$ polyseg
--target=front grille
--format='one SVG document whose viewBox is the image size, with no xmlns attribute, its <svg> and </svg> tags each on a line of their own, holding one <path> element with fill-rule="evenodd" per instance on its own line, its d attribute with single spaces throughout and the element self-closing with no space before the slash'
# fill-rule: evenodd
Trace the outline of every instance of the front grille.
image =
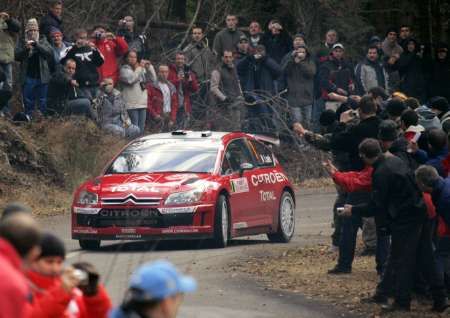
<svg viewBox="0 0 450 318">
<path fill-rule="evenodd" d="M 152 198 L 137 198 L 132 195 L 128 195 L 128 196 L 120 198 L 104 198 L 101 200 L 103 205 L 120 205 L 125 204 L 130 202 L 136 205 L 140 205 L 155 206 L 159 205 L 160 202 L 162 198 L 150 197 Z"/>
<path fill-rule="evenodd" d="M 80 226 L 88 226 L 97 228 L 110 227 L 114 226 L 119 227 L 147 227 L 162 228 L 171 226 L 192 225 L 193 221 L 193 214 L 186 213 L 163 215 L 156 209 L 101 209 L 98 214 L 94 215 L 82 214 L 77 214 L 77 224 Z"/>
</svg>

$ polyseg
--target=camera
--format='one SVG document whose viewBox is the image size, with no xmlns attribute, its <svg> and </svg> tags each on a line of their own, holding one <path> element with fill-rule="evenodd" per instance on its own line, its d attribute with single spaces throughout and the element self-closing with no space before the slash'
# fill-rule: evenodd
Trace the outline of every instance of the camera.
<svg viewBox="0 0 450 318">
<path fill-rule="evenodd" d="M 103 34 L 100 32 L 95 32 L 94 35 L 95 39 L 98 40 L 102 39 Z"/>
<path fill-rule="evenodd" d="M 84 271 L 79 269 L 75 269 L 73 273 L 73 274 L 79 281 L 79 285 L 81 286 L 89 284 L 88 273 Z"/>
<path fill-rule="evenodd" d="M 145 82 L 140 82 L 139 84 L 142 91 L 146 90 L 147 86 Z"/>
<path fill-rule="evenodd" d="M 189 78 L 190 74 L 190 70 L 191 70 L 189 65 L 185 64 L 184 67 L 184 76 L 185 78 Z"/>
<path fill-rule="evenodd" d="M 336 210 L 338 215 L 342 215 L 343 214 L 345 209 L 343 208 L 345 207 L 340 207 L 336 208 Z"/>
</svg>

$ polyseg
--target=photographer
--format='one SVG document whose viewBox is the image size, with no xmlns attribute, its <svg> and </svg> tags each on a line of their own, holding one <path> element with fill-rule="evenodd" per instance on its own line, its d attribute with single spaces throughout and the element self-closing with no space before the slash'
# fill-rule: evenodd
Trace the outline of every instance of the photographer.
<svg viewBox="0 0 450 318">
<path fill-rule="evenodd" d="M 131 49 L 125 56 L 125 64 L 121 67 L 119 80 L 122 87 L 122 96 L 125 101 L 127 110 L 130 118 L 133 125 L 138 126 L 142 135 L 143 135 L 145 126 L 147 106 L 147 83 L 150 81 L 154 82 L 156 79 L 156 74 L 153 66 L 149 60 L 140 60 L 137 51 Z"/>
<path fill-rule="evenodd" d="M 309 128 L 311 124 L 312 114 L 312 108 L 314 96 L 314 79 L 316 72 L 316 67 L 315 63 L 310 56 L 310 54 L 306 46 L 302 45 L 295 50 L 287 61 L 285 65 L 282 65 L 286 77 L 288 93 L 287 94 L 287 99 L 293 113 L 294 121 L 301 123 L 304 127 Z"/>
<path fill-rule="evenodd" d="M 38 24 L 37 20 L 33 18 L 28 20 L 25 30 L 25 39 L 18 44 L 15 54 L 15 59 L 21 63 L 21 76 L 23 87 L 23 100 L 25 107 L 25 113 L 31 118 L 37 100 L 40 111 L 43 116 L 46 112 L 47 94 L 48 84 L 51 76 L 51 72 L 50 68 L 54 63 L 53 51 L 45 36 L 40 36 Z"/>
<path fill-rule="evenodd" d="M 124 38 L 127 43 L 130 50 L 134 50 L 137 54 L 139 59 L 146 57 L 146 49 L 145 45 L 146 37 L 144 34 L 138 34 L 135 30 L 135 22 L 132 16 L 126 16 L 118 22 L 118 28 L 117 35 Z"/>
<path fill-rule="evenodd" d="M 75 38 L 76 40 L 75 45 L 70 48 L 60 62 L 64 65 L 68 59 L 73 59 L 76 63 L 76 71 L 74 77 L 85 96 L 92 100 L 98 96 L 99 92 L 99 76 L 96 68 L 99 67 L 104 63 L 103 57 L 93 43 L 88 41 L 87 32 L 85 29 L 78 29 L 75 33 Z"/>
<path fill-rule="evenodd" d="M 40 243 L 41 251 L 39 258 L 33 261 L 26 275 L 30 283 L 34 299 L 38 301 L 45 296 L 51 301 L 46 302 L 49 305 L 42 309 L 43 316 L 48 317 L 95 318 L 106 318 L 107 314 L 111 307 L 111 302 L 105 288 L 99 284 L 99 275 L 92 265 L 85 263 L 75 264 L 72 266 L 64 268 L 64 263 L 66 251 L 63 242 L 57 237 L 49 233 L 44 234 Z"/>
<path fill-rule="evenodd" d="M 92 40 L 95 45 L 103 56 L 104 58 L 104 63 L 99 67 L 100 81 L 106 78 L 112 78 L 115 84 L 117 83 L 119 76 L 119 59 L 127 53 L 129 48 L 127 43 L 124 38 L 120 36 L 116 36 L 112 33 L 107 31 L 106 27 L 102 26 L 95 26 L 92 35 Z"/>
<path fill-rule="evenodd" d="M 176 122 L 179 129 L 185 129 L 189 127 L 192 113 L 192 109 L 191 96 L 199 91 L 199 86 L 196 75 L 191 70 L 188 64 L 186 64 L 185 52 L 177 52 L 175 59 L 175 64 L 169 65 L 169 81 L 177 88 L 178 102 L 178 109 Z"/>
</svg>

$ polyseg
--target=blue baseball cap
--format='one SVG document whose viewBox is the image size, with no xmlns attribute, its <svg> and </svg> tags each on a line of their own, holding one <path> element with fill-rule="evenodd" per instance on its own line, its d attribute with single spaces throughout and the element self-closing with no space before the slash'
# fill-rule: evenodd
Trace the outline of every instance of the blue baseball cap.
<svg viewBox="0 0 450 318">
<path fill-rule="evenodd" d="M 140 290 L 144 295 L 140 295 L 147 300 L 161 300 L 175 295 L 181 293 L 187 293 L 194 292 L 197 288 L 197 284 L 194 278 L 189 276 L 185 276 L 180 273 L 172 263 L 162 260 L 161 260 L 145 264 L 138 268 L 131 277 L 129 288 L 131 288 Z"/>
</svg>

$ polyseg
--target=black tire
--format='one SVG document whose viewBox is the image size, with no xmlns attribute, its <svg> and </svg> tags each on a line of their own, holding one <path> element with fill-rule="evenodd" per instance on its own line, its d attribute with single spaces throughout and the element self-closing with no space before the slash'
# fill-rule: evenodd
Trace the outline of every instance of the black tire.
<svg viewBox="0 0 450 318">
<path fill-rule="evenodd" d="M 79 240 L 79 244 L 81 248 L 81 249 L 86 250 L 96 250 L 100 247 L 101 243 L 101 241 L 99 240 Z"/>
<path fill-rule="evenodd" d="M 280 243 L 288 243 L 293 236 L 295 229 L 295 202 L 290 192 L 284 191 L 282 195 L 280 200 L 280 204 L 278 214 L 278 227 L 277 232 L 273 233 L 267 233 L 268 238 L 271 242 Z M 284 204 L 289 204 L 292 209 L 292 215 L 288 215 L 290 218 L 291 223 L 289 227 L 285 224 L 283 227 L 282 213 L 283 213 L 282 209 L 284 208 Z"/>
<path fill-rule="evenodd" d="M 229 238 L 230 230 L 230 223 L 229 203 L 225 195 L 221 194 L 218 198 L 215 211 L 214 234 L 213 242 L 215 247 L 219 248 L 223 248 L 227 246 Z M 226 222 L 226 224 L 223 223 Z"/>
</svg>

